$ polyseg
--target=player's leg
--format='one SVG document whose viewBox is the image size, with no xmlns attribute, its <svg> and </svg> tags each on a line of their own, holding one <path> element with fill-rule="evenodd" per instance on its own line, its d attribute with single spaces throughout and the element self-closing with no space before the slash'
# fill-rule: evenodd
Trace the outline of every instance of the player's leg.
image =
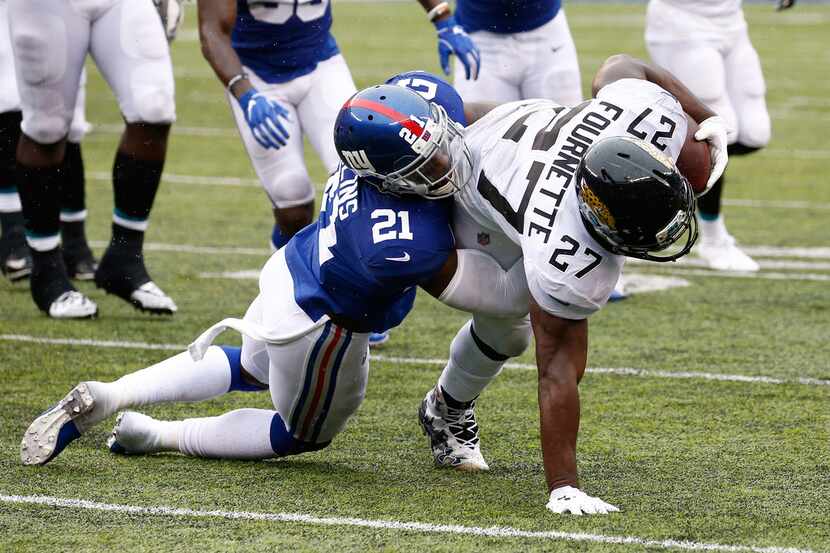
<svg viewBox="0 0 830 553">
<path fill-rule="evenodd" d="M 567 21 L 564 10 L 560 9 L 557 15 L 550 22 L 535 30 L 520 34 L 523 38 L 521 48 L 533 62 L 526 68 L 524 78 L 521 85 L 521 98 L 546 98 L 551 99 L 563 105 L 575 105 L 582 101 L 581 81 L 576 48 Z"/>
<path fill-rule="evenodd" d="M 470 34 L 471 38 L 480 50 L 482 62 L 477 80 L 466 80 L 464 66 L 456 59 L 454 60 L 453 79 L 453 84 L 465 102 L 495 102 L 502 103 L 514 101 L 521 99 L 520 93 L 521 69 L 525 62 L 516 58 L 516 49 L 509 36 L 481 31 Z"/>
<path fill-rule="evenodd" d="M 428 393 L 419 410 L 419 419 L 424 433 L 428 436 L 436 465 L 465 470 L 487 470 L 488 466 L 480 451 L 479 430 L 474 411 L 476 400 L 489 383 L 498 375 L 507 359 L 520 355 L 527 347 L 530 341 L 530 325 L 528 317 L 512 319 L 500 318 L 476 314 L 473 319 L 461 328 L 451 343 L 449 359 L 435 387 Z"/>
<path fill-rule="evenodd" d="M 118 0 L 92 23 L 90 52 L 104 77 L 116 95 L 126 126 L 117 150 L 113 168 L 114 210 L 111 240 L 101 260 L 95 275 L 96 286 L 118 296 L 144 311 L 161 314 L 173 314 L 177 309 L 175 303 L 153 282 L 146 269 L 143 256 L 143 243 L 151 210 L 160 182 L 166 155 L 168 134 L 175 117 L 174 86 L 171 61 L 167 41 L 152 3 Z"/>
<path fill-rule="evenodd" d="M 117 444 L 147 442 L 143 437 L 149 434 L 161 437 L 153 442 L 153 449 L 126 448 L 128 452 L 146 452 L 164 450 L 175 450 L 193 456 L 244 459 L 255 459 L 296 454 L 325 447 L 344 427 L 363 400 L 368 373 L 367 335 L 350 331 L 328 322 L 289 343 L 260 345 L 249 349 L 243 346 L 243 363 L 251 363 L 259 369 L 264 359 L 268 365 L 268 381 L 275 410 L 237 410 L 218 417 L 191 419 L 173 423 L 157 421 L 142 415 L 126 413 L 115 430 Z M 309 327 L 310 321 L 293 301 L 293 283 L 283 256 L 278 253 L 262 271 L 269 274 L 270 292 L 264 288 L 259 300 L 261 304 L 259 323 L 267 329 Z M 252 373 L 259 380 L 259 373 Z"/>
<path fill-rule="evenodd" d="M 16 79 L 12 47 L 10 42 L 6 2 L 1 2 L 0 7 L 0 271 L 13 282 L 27 278 L 31 272 L 31 258 L 25 239 L 23 214 L 15 179 L 15 156 L 20 133 L 20 125 L 22 117 Z"/>
<path fill-rule="evenodd" d="M 745 30 L 736 37 L 736 42 L 725 59 L 728 93 L 736 114 L 738 123 L 738 136 L 733 146 L 736 154 L 750 153 L 766 146 L 771 139 L 771 123 L 765 100 L 766 87 L 758 54 L 751 43 Z"/>
<path fill-rule="evenodd" d="M 40 309 L 55 318 L 82 318 L 97 314 L 96 305 L 73 288 L 67 275 L 60 248 L 60 188 L 65 145 L 89 40 L 89 22 L 85 13 L 68 3 L 43 0 L 15 0 L 8 3 L 17 79 L 23 115 L 22 132 L 17 148 L 16 179 L 26 222 L 27 241 L 32 251 L 33 264 L 30 287 L 33 299 Z"/>
<path fill-rule="evenodd" d="M 21 458 L 25 464 L 45 464 L 55 457 L 76 438 L 95 425 L 122 409 L 166 402 L 192 402 L 205 400 L 233 391 L 256 391 L 267 388 L 268 364 L 267 356 L 257 355 L 257 351 L 264 350 L 264 345 L 248 340 L 242 347 L 210 346 L 201 360 L 195 362 L 188 352 L 181 353 L 144 369 L 129 374 L 109 383 L 93 381 L 82 382 L 70 391 L 67 396 L 32 422 L 24 436 L 21 448 Z M 164 439 L 165 427 L 152 427 L 159 432 L 141 432 L 125 440 L 127 446 L 137 448 L 142 444 L 149 451 Z M 258 297 L 248 309 L 244 319 L 258 321 L 261 313 Z"/>
<path fill-rule="evenodd" d="M 69 132 L 64 161 L 64 177 L 61 188 L 61 210 L 60 214 L 62 247 L 64 259 L 69 277 L 78 280 L 92 280 L 97 264 L 87 242 L 85 231 L 85 222 L 87 215 L 85 199 L 85 173 L 80 143 L 90 126 L 85 117 L 86 71 L 83 70 L 72 121 Z"/>
<path fill-rule="evenodd" d="M 272 204 L 275 220 L 271 242 L 273 249 L 280 249 L 298 231 L 313 220 L 315 191 L 305 166 L 302 130 L 299 117 L 295 107 L 301 96 L 297 91 L 302 88 L 303 77 L 287 83 L 269 84 L 259 79 L 253 71 L 246 69 L 252 83 L 260 93 L 278 102 L 289 114 L 287 121 L 282 122 L 289 134 L 288 144 L 278 149 L 264 148 L 254 138 L 237 101 L 228 94 L 228 101 L 248 155 L 260 181 Z"/>
</svg>

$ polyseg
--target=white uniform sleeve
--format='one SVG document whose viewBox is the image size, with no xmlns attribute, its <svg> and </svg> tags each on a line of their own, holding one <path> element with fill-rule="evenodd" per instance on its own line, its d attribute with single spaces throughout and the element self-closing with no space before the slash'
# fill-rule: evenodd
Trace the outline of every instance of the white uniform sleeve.
<svg viewBox="0 0 830 553">
<path fill-rule="evenodd" d="M 510 268 L 505 270 L 495 259 L 483 252 L 471 249 L 457 250 L 458 264 L 455 275 L 439 298 L 445 304 L 460 310 L 496 316 L 519 317 L 527 314 L 529 302 L 527 283 L 523 262 L 521 258 Z"/>
</svg>

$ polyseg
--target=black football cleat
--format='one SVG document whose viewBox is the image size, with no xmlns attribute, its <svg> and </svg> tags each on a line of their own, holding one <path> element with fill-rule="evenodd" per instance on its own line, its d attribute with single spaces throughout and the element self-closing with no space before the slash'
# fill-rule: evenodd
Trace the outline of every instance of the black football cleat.
<svg viewBox="0 0 830 553">
<path fill-rule="evenodd" d="M 140 253 L 136 255 L 117 251 L 110 247 L 105 253 L 95 273 L 94 279 L 97 287 L 104 289 L 107 293 L 115 295 L 130 303 L 139 310 L 153 314 L 161 314 L 172 315 L 178 310 L 174 301 L 157 286 L 151 279 L 144 264 L 143 257 Z"/>
</svg>

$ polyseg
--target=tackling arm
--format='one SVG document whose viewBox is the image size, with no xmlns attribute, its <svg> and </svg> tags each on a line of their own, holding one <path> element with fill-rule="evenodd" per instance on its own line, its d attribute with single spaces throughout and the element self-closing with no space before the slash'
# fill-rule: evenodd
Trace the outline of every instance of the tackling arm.
<svg viewBox="0 0 830 553">
<path fill-rule="evenodd" d="M 605 61 L 596 74 L 592 83 L 592 93 L 595 97 L 601 88 L 618 80 L 626 78 L 631 78 L 645 80 L 656 84 L 673 95 L 678 101 L 686 113 L 698 123 L 717 115 L 704 104 L 684 85 L 667 70 L 625 54 L 618 54 L 610 57 Z"/>
<path fill-rule="evenodd" d="M 231 44 L 231 34 L 234 27 L 237 13 L 236 0 L 198 0 L 199 35 L 202 53 L 213 69 L 225 88 L 235 76 L 243 74 L 242 64 Z M 235 82 L 231 88 L 231 93 L 238 98 L 253 87 L 246 77 Z"/>
<path fill-rule="evenodd" d="M 520 317 L 526 314 L 529 295 L 524 269 L 523 259 L 519 258 L 510 269 L 505 269 L 489 255 L 481 251 L 470 249 L 451 250 L 443 267 L 430 280 L 420 285 L 429 293 L 447 305 L 465 311 L 505 317 Z"/>
</svg>

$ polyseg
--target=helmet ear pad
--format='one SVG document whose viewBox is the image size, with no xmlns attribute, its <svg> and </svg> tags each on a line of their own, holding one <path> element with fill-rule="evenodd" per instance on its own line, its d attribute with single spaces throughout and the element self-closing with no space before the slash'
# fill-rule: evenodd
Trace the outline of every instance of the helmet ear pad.
<svg viewBox="0 0 830 553">
<path fill-rule="evenodd" d="M 693 224 L 695 204 L 694 194 L 689 183 L 679 172 L 670 159 L 652 146 L 642 141 L 627 137 L 610 137 L 594 143 L 582 159 L 575 174 L 580 213 L 588 230 L 608 250 L 618 254 L 647 259 L 655 259 L 650 253 L 664 250 L 697 225 Z M 672 255 L 673 260 L 688 252 L 695 239 L 691 239 L 680 255 Z M 667 260 L 664 255 L 656 260 Z"/>
</svg>

